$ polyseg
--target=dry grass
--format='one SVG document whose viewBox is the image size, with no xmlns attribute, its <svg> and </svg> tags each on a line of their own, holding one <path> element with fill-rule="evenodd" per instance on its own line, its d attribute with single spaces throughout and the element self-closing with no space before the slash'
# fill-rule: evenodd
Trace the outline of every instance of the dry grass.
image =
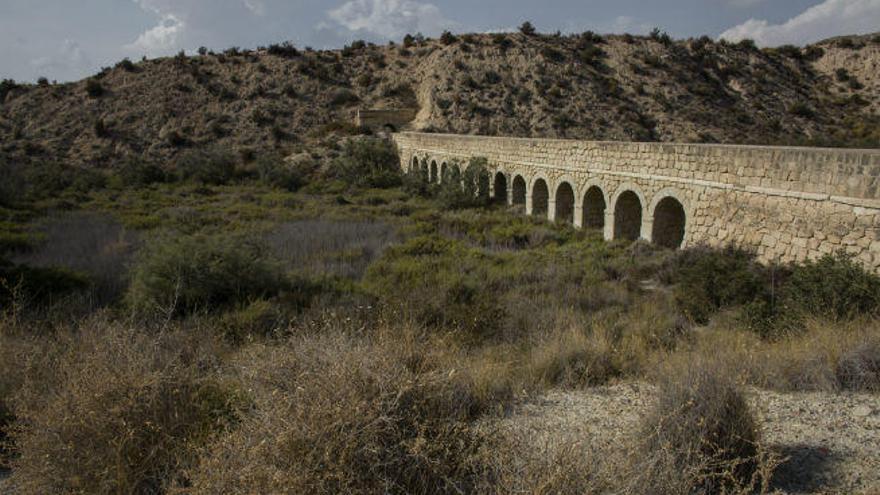
<svg viewBox="0 0 880 495">
<path fill-rule="evenodd" d="M 645 416 L 633 442 L 634 449 L 628 482 L 642 493 L 677 494 L 732 492 L 739 493 L 750 493 L 759 488 L 766 490 L 773 463 L 763 455 L 760 442 L 759 426 L 733 376 L 726 373 L 726 368 L 705 359 L 697 359 L 684 366 L 672 367 L 664 372 L 658 386 L 657 401 Z"/>
<path fill-rule="evenodd" d="M 876 392 L 880 389 L 880 321 L 868 318 L 839 322 L 808 318 L 801 330 L 769 342 L 738 326 L 737 322 L 721 317 L 708 328 L 700 332 L 690 348 L 696 355 L 715 355 L 737 374 L 742 382 L 763 388 L 787 391 L 811 391 L 838 392 L 846 390 Z"/>
<path fill-rule="evenodd" d="M 241 386 L 247 386 L 254 396 L 255 406 L 237 428 L 205 449 L 199 464 L 190 471 L 194 493 L 441 493 L 470 492 L 477 476 L 473 458 L 483 439 L 471 428 L 471 421 L 495 404 L 491 396 L 482 395 L 476 379 L 465 367 L 455 366 L 455 361 L 435 343 L 408 337 L 369 340 L 337 334 L 293 339 L 278 345 L 256 345 L 244 350 L 234 361 Z M 395 333 L 406 329 L 392 328 Z"/>
<path fill-rule="evenodd" d="M 193 459 L 192 448 L 234 421 L 238 394 L 223 384 L 216 374 L 220 352 L 205 337 L 179 332 L 153 336 L 96 318 L 71 331 L 61 333 L 30 348 L 18 363 L 20 382 L 13 401 L 13 410 L 19 421 L 11 432 L 17 456 L 14 460 L 12 481 L 21 493 L 158 493 L 179 477 L 181 470 Z"/>
</svg>

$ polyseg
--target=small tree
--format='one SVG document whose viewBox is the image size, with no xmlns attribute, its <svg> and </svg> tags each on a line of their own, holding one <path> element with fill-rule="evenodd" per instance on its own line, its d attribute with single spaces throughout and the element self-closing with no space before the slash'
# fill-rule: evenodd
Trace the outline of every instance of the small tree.
<svg viewBox="0 0 880 495">
<path fill-rule="evenodd" d="M 456 177 L 450 177 L 445 180 L 438 193 L 438 198 L 444 207 L 452 209 L 485 207 L 490 203 L 489 190 L 490 177 L 487 168 L 487 160 L 481 157 L 471 159 L 471 160 L 460 178 Z"/>
<path fill-rule="evenodd" d="M 366 138 L 368 139 L 350 140 L 344 144 L 341 156 L 334 160 L 331 166 L 331 174 L 337 178 L 352 185 L 364 187 L 376 187 L 380 188 L 400 186 L 402 180 L 399 157 L 393 144 L 388 140 L 376 138 Z"/>
<path fill-rule="evenodd" d="M 88 95 L 93 98 L 97 98 L 102 96 L 105 92 L 105 89 L 99 81 L 95 79 L 89 79 L 86 84 L 85 88 Z"/>
<path fill-rule="evenodd" d="M 441 43 L 448 46 L 454 44 L 457 40 L 456 36 L 451 33 L 449 30 L 443 32 L 440 38 Z"/>
<path fill-rule="evenodd" d="M 183 153 L 178 159 L 176 164 L 179 177 L 184 180 L 191 180 L 203 184 L 220 185 L 225 184 L 232 179 L 235 171 L 235 157 L 230 152 L 220 149 L 197 149 Z"/>
<path fill-rule="evenodd" d="M 525 21 L 520 27 L 519 29 L 521 33 L 527 36 L 532 36 L 536 34 L 536 30 L 530 21 Z"/>
</svg>

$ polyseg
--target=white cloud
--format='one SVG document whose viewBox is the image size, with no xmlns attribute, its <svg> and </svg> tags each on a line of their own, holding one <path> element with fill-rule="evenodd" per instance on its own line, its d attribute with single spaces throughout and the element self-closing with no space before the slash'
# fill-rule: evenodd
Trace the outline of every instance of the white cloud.
<svg viewBox="0 0 880 495">
<path fill-rule="evenodd" d="M 245 18 L 255 19 L 264 16 L 267 10 L 265 0 L 132 0 L 143 9 L 159 17 L 157 25 L 143 32 L 132 42 L 122 47 L 127 51 L 150 56 L 166 55 L 187 47 L 193 48 L 197 42 L 195 38 L 204 37 L 208 33 L 223 33 L 224 28 L 237 24 L 243 30 L 250 28 L 244 24 Z M 222 26 L 218 23 L 227 23 Z"/>
<path fill-rule="evenodd" d="M 341 6 L 327 12 L 328 17 L 337 24 L 352 32 L 358 32 L 388 38 L 396 38 L 408 33 L 415 33 L 419 32 L 429 35 L 434 35 L 445 29 L 453 28 L 457 24 L 444 17 L 437 6 L 429 3 L 424 3 L 411 0 L 351 0 Z"/>
<path fill-rule="evenodd" d="M 172 14 L 167 14 L 162 19 L 157 26 L 144 32 L 133 42 L 123 47 L 127 50 L 151 56 L 166 54 L 170 53 L 179 47 L 180 38 L 182 33 L 186 27 L 186 23 Z"/>
<path fill-rule="evenodd" d="M 784 44 L 806 44 L 830 37 L 848 34 L 861 34 L 877 30 L 880 25 L 880 0 L 825 0 L 825 1 L 780 24 L 772 24 L 765 20 L 751 19 L 722 33 L 719 38 L 735 41 L 746 39 L 752 39 L 762 46 L 776 46 Z"/>
</svg>

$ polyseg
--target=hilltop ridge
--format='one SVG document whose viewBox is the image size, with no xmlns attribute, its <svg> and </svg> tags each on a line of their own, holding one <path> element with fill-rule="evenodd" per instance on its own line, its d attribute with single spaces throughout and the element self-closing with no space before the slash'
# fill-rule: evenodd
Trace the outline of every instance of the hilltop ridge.
<svg viewBox="0 0 880 495">
<path fill-rule="evenodd" d="M 356 108 L 419 108 L 411 130 L 471 134 L 621 140 L 878 147 L 880 137 L 880 35 L 840 37 L 805 47 L 756 48 L 752 43 L 717 42 L 708 38 L 673 40 L 661 32 L 645 37 L 626 35 L 601 36 L 588 32 L 575 35 L 528 35 L 520 33 L 447 35 L 437 39 L 408 38 L 405 43 L 376 46 L 358 41 L 338 51 L 299 50 L 287 44 L 251 51 L 231 50 L 118 64 L 82 81 L 62 84 L 19 85 L 6 81 L 0 90 L 0 158 L 12 163 L 54 160 L 73 165 L 110 167 L 126 158 L 162 162 L 193 146 L 222 146 L 239 150 L 245 158 L 265 149 L 289 154 L 328 134 L 357 133 L 350 124 Z"/>
</svg>

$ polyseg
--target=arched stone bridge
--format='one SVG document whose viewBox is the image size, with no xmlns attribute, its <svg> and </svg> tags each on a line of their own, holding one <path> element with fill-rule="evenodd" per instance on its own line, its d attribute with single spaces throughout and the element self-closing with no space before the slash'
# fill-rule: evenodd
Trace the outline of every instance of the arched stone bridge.
<svg viewBox="0 0 880 495">
<path fill-rule="evenodd" d="M 464 171 L 472 158 L 481 157 L 488 159 L 491 195 L 510 204 L 523 204 L 527 214 L 547 216 L 550 220 L 570 222 L 579 227 L 603 229 L 605 239 L 642 239 L 672 247 L 734 244 L 755 249 L 761 261 L 802 261 L 843 249 L 874 270 L 880 272 L 880 150 L 862 150 L 729 145 L 604 142 L 571 140 L 491 137 L 419 133 L 399 133 L 394 135 L 404 170 L 421 169 L 429 180 L 440 182 L 451 171 Z"/>
</svg>

